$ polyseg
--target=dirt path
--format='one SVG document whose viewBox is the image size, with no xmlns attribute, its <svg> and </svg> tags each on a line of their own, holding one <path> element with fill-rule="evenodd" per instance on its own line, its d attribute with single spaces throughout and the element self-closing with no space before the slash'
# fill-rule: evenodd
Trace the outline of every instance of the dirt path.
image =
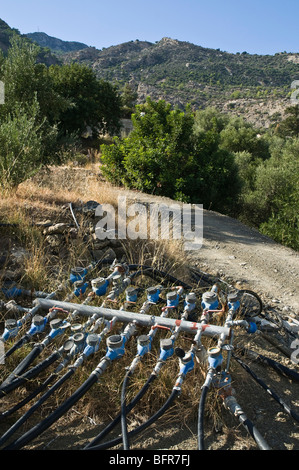
<svg viewBox="0 0 299 470">
<path fill-rule="evenodd" d="M 199 268 L 212 274 L 219 274 L 238 282 L 245 288 L 251 289 L 258 293 L 268 302 L 272 303 L 281 308 L 299 315 L 299 253 L 281 245 L 247 226 L 232 218 L 212 211 L 203 210 L 203 244 L 199 250 L 187 252 L 191 264 L 198 263 Z M 130 201 L 148 203 L 152 202 L 170 204 L 175 201 L 167 198 L 158 197 L 132 191 L 115 190 L 121 194 L 125 194 Z"/>
<path fill-rule="evenodd" d="M 275 300 L 281 302 L 282 306 L 299 313 L 299 254 L 293 250 L 286 248 L 235 220 L 231 218 L 209 211 L 204 211 L 204 239 L 203 246 L 197 254 L 201 263 L 206 263 L 211 269 L 223 272 L 227 276 L 232 277 L 235 281 L 239 281 L 271 301 Z"/>
</svg>

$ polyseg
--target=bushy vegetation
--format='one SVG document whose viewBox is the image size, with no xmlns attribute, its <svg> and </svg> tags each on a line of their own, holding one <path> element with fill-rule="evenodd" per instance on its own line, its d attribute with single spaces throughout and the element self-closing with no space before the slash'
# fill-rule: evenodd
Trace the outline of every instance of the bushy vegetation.
<svg viewBox="0 0 299 470">
<path fill-rule="evenodd" d="M 274 130 L 263 131 L 255 128 L 241 119 L 222 114 L 211 108 L 199 111 L 194 115 L 188 107 L 185 111 L 174 109 L 163 100 L 154 103 L 149 97 L 144 105 L 138 105 L 132 117 L 134 129 L 128 138 L 115 138 L 113 144 L 102 146 L 102 169 L 104 174 L 110 181 L 146 192 L 170 197 L 182 201 L 203 204 L 205 208 L 212 209 L 238 218 L 244 222 L 258 228 L 265 234 L 280 242 L 297 250 L 299 249 L 299 185 L 299 142 L 297 134 L 298 122 L 298 107 L 291 107 L 286 110 L 288 117 Z"/>
<path fill-rule="evenodd" d="M 90 68 L 76 64 L 70 65 L 53 65 L 49 67 L 40 61 L 40 48 L 17 34 L 13 34 L 7 56 L 0 55 L 0 79 L 5 85 L 5 103 L 0 106 L 0 180 L 1 186 L 16 186 L 37 171 L 41 166 L 51 163 L 60 163 L 63 155 L 67 155 L 67 149 L 71 146 L 80 144 L 81 135 L 89 125 L 93 135 L 103 132 L 117 133 L 120 126 L 119 121 L 121 114 L 121 100 L 115 88 L 102 80 L 98 80 Z"/>
<path fill-rule="evenodd" d="M 163 100 L 157 101 L 148 98 L 144 104 L 133 107 L 132 119 L 134 126 L 133 132 L 126 138 L 115 137 L 112 145 L 102 145 L 102 167 L 104 175 L 112 182 L 153 194 L 166 196 L 182 201 L 203 204 L 205 208 L 212 209 L 236 217 L 282 243 L 295 249 L 299 250 L 298 218 L 299 196 L 298 140 L 299 118 L 298 105 L 286 109 L 286 118 L 266 131 L 256 128 L 242 119 L 223 114 L 213 108 L 207 108 L 194 113 L 188 105 L 185 110 L 174 108 Z M 111 84 L 98 78 L 88 66 L 76 64 L 46 66 L 40 59 L 40 48 L 16 33 L 11 36 L 11 45 L 6 55 L 0 57 L 0 78 L 5 84 L 5 104 L 0 105 L 0 186 L 16 186 L 34 173 L 43 165 L 62 162 L 70 145 L 78 142 L 87 125 L 93 134 L 106 133 L 118 136 L 121 116 L 128 117 L 135 98 L 134 91 L 128 86 L 119 91 Z"/>
</svg>

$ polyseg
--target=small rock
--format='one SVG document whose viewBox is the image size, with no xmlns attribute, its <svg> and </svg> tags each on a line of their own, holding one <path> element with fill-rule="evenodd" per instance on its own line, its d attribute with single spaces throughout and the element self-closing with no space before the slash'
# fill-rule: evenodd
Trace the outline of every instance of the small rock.
<svg viewBox="0 0 299 470">
<path fill-rule="evenodd" d="M 97 237 L 93 243 L 94 248 L 97 250 L 102 250 L 110 245 L 110 240 L 98 240 Z"/>
<path fill-rule="evenodd" d="M 17 261 L 21 262 L 24 258 L 28 258 L 29 256 L 29 252 L 26 250 L 22 248 L 13 248 L 11 251 L 11 255 L 13 259 L 13 261 Z"/>
<path fill-rule="evenodd" d="M 93 251 L 93 255 L 96 260 L 103 259 L 113 259 L 113 260 L 117 258 L 117 256 L 115 252 L 112 248 L 107 249 L 109 250 L 102 249 L 104 250 L 95 250 Z"/>
<path fill-rule="evenodd" d="M 50 246 L 54 248 L 59 246 L 63 243 L 64 239 L 63 235 L 55 234 L 53 235 L 49 235 L 46 237 L 46 241 Z"/>
<path fill-rule="evenodd" d="M 45 221 L 37 222 L 36 225 L 40 227 L 49 227 L 47 226 L 52 225 L 52 221 L 51 220 L 47 220 Z"/>
<path fill-rule="evenodd" d="M 69 234 L 71 238 L 76 238 L 78 235 L 78 230 L 76 228 L 72 228 L 69 230 Z"/>
<path fill-rule="evenodd" d="M 278 412 L 276 415 L 275 420 L 281 422 L 285 422 L 286 420 L 286 415 L 282 412 Z"/>
<path fill-rule="evenodd" d="M 54 225 L 53 225 L 44 230 L 44 235 L 61 234 L 65 233 L 69 228 L 69 225 L 64 223 L 59 223 Z"/>
</svg>

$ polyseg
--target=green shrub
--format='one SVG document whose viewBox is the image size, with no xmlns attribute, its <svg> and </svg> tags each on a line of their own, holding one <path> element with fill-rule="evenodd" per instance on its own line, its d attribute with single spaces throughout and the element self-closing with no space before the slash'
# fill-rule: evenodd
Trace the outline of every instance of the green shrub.
<svg viewBox="0 0 299 470">
<path fill-rule="evenodd" d="M 260 231 L 264 233 L 280 243 L 291 247 L 297 250 L 299 249 L 299 178 L 299 139 L 286 140 L 283 145 L 279 141 L 277 147 L 273 147 L 271 157 L 266 161 L 261 163 L 256 170 L 256 177 L 253 191 L 248 191 L 244 198 L 244 202 L 243 213 L 248 221 L 259 227 Z"/>
<path fill-rule="evenodd" d="M 26 111 L 20 107 L 16 107 L 13 113 L 7 116 L 0 124 L 0 179 L 2 186 L 16 186 L 37 171 L 43 163 L 42 159 L 44 148 L 41 128 L 43 124 L 38 124 L 37 117 L 39 110 L 38 103 L 36 102 Z"/>
<path fill-rule="evenodd" d="M 117 138 L 111 146 L 102 146 L 102 171 L 109 180 L 116 184 L 122 184 L 146 192 L 169 197 L 173 199 L 200 204 L 218 210 L 231 210 L 238 198 L 239 182 L 233 155 L 219 146 L 219 136 L 215 128 L 207 132 L 194 131 L 194 116 L 187 107 L 186 112 L 175 109 L 163 101 L 155 102 L 148 99 L 145 105 L 136 106 L 136 111 L 132 117 L 134 129 L 128 138 L 121 140 Z"/>
</svg>

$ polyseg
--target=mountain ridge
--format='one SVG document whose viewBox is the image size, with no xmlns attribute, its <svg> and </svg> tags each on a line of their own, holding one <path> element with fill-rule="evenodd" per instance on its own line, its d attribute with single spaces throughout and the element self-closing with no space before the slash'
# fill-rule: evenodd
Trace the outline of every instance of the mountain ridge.
<svg viewBox="0 0 299 470">
<path fill-rule="evenodd" d="M 91 67 L 99 78 L 116 83 L 120 88 L 128 83 L 137 92 L 138 98 L 137 102 L 142 104 L 148 96 L 155 100 L 163 99 L 173 105 L 183 109 L 187 104 L 191 104 L 193 110 L 213 106 L 222 111 L 245 117 L 249 121 L 263 127 L 270 127 L 275 117 L 283 117 L 284 111 L 290 103 L 291 83 L 299 77 L 299 54 L 285 52 L 265 56 L 244 52 L 235 54 L 224 51 L 207 48 L 183 41 L 165 37 L 155 43 L 136 40 L 101 49 L 89 48 L 63 55 L 64 63 L 78 62 Z"/>
<path fill-rule="evenodd" d="M 162 99 L 182 109 L 189 103 L 194 110 L 212 106 L 219 110 L 240 116 L 260 127 L 269 127 L 276 121 L 283 118 L 284 110 L 290 105 L 291 85 L 294 80 L 299 80 L 299 53 L 279 52 L 273 55 L 250 54 L 245 51 L 241 53 L 233 53 L 205 47 L 188 42 L 165 37 L 154 43 L 138 39 L 100 49 L 74 41 L 65 41 L 49 36 L 45 33 L 29 33 L 21 36 L 39 43 L 47 58 L 44 63 L 62 63 L 66 64 L 76 62 L 92 68 L 98 78 L 114 83 L 121 91 L 128 83 L 137 95 L 137 104 L 143 103 L 148 96 L 155 100 Z M 13 31 L 20 33 L 7 25 L 4 21 L 0 19 L 0 48 L 6 53 L 9 46 L 9 38 Z"/>
<path fill-rule="evenodd" d="M 65 41 L 55 37 L 49 35 L 43 32 L 35 32 L 33 33 L 26 33 L 26 36 L 30 39 L 35 42 L 41 47 L 49 48 L 52 52 L 57 53 L 64 53 L 81 50 L 90 47 L 84 43 L 73 41 Z"/>
</svg>

